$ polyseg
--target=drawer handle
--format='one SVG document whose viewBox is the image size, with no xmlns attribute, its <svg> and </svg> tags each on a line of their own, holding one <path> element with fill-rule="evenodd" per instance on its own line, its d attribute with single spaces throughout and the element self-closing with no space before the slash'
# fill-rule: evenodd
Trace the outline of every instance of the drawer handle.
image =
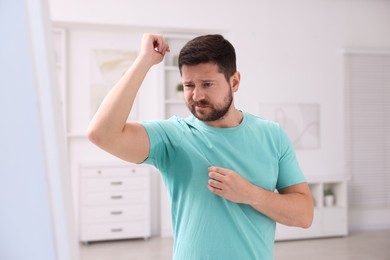
<svg viewBox="0 0 390 260">
<path fill-rule="evenodd" d="M 115 229 L 111 229 L 111 232 L 121 232 L 124 230 L 121 228 L 117 228 Z"/>
<path fill-rule="evenodd" d="M 111 182 L 111 185 L 121 185 L 124 183 L 120 181 L 116 181 L 118 182 Z"/>
<path fill-rule="evenodd" d="M 124 197 L 122 195 L 119 195 L 115 196 L 111 196 L 111 199 L 121 199 Z"/>
<path fill-rule="evenodd" d="M 121 211 L 112 211 L 111 214 L 114 215 L 120 215 L 124 213 Z"/>
</svg>

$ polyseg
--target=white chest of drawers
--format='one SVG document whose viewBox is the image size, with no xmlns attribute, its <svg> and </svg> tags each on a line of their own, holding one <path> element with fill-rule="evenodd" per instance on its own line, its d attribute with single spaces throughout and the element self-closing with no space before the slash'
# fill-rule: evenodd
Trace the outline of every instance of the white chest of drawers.
<svg viewBox="0 0 390 260">
<path fill-rule="evenodd" d="M 130 238 L 147 238 L 151 236 L 150 205 L 150 168 L 142 166 L 115 164 L 81 164 L 80 170 L 80 241 L 85 242 L 103 240 L 121 239 Z"/>
</svg>

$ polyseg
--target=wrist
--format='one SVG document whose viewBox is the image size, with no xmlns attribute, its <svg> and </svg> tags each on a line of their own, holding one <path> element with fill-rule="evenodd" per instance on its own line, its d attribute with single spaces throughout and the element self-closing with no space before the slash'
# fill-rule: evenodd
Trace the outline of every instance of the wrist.
<svg viewBox="0 0 390 260">
<path fill-rule="evenodd" d="M 250 187 L 248 190 L 247 198 L 246 200 L 248 205 L 249 205 L 256 208 L 260 206 L 262 200 L 264 200 L 264 198 L 266 190 L 253 184 L 252 183 Z"/>
<path fill-rule="evenodd" d="M 153 58 L 147 55 L 141 54 L 139 55 L 138 55 L 134 62 L 134 65 L 144 67 L 148 69 L 149 69 L 154 65 Z"/>
</svg>

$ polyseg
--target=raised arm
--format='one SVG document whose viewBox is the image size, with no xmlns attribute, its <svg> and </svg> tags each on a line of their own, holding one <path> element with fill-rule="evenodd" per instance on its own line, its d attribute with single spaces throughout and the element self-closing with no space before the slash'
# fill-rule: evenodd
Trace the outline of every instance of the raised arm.
<svg viewBox="0 0 390 260">
<path fill-rule="evenodd" d="M 105 98 L 90 123 L 88 130 L 88 139 L 95 144 L 104 150 L 122 159 L 130 162 L 139 163 L 145 160 L 149 153 L 149 141 L 147 133 L 143 126 L 135 122 L 126 122 L 132 107 L 138 91 L 146 75 L 152 66 L 161 62 L 169 48 L 162 35 L 145 34 L 142 39 L 141 51 L 132 65 L 113 88 Z"/>
</svg>

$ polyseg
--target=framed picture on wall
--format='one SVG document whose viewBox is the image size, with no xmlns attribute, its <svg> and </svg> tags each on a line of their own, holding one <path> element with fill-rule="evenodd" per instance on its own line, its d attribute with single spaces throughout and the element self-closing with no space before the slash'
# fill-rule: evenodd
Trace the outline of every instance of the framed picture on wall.
<svg viewBox="0 0 390 260">
<path fill-rule="evenodd" d="M 313 103 L 264 103 L 259 105 L 259 115 L 266 119 L 278 122 L 280 125 L 286 132 L 293 144 L 295 149 L 318 149 L 320 146 L 320 137 L 319 133 L 320 121 L 319 112 L 320 114 L 320 108 L 319 104 Z"/>
<path fill-rule="evenodd" d="M 91 59 L 90 99 L 90 111 L 91 119 L 96 112 L 104 98 L 115 84 L 119 81 L 122 76 L 132 64 L 137 56 L 137 52 L 128 50 L 102 49 L 93 49 L 91 52 Z M 129 116 L 129 119 L 133 120 L 137 119 L 137 104 L 136 101 Z"/>
</svg>

